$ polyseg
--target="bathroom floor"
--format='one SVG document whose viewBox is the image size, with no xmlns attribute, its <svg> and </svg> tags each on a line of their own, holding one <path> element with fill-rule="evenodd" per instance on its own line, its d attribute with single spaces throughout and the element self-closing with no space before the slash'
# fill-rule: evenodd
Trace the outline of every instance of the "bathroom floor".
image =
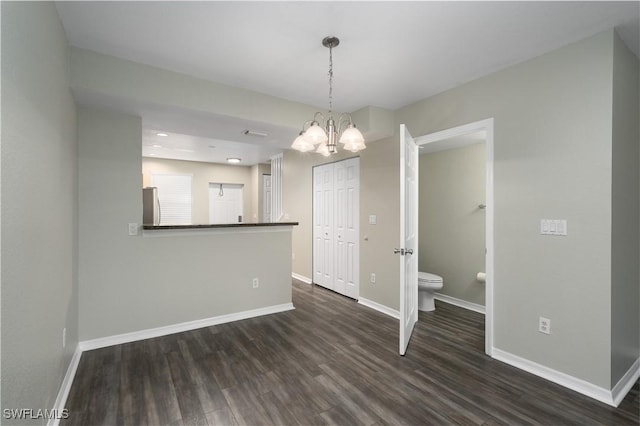
<svg viewBox="0 0 640 426">
<path fill-rule="evenodd" d="M 82 356 L 66 405 L 70 415 L 62 425 L 167 424 L 233 425 L 242 424 L 313 425 L 317 424 L 366 425 L 400 424 L 537 425 L 638 425 L 640 393 L 638 383 L 618 408 L 611 407 L 490 358 L 484 354 L 484 319 L 483 315 L 437 301 L 435 312 L 421 312 L 406 357 L 398 356 L 398 321 L 328 290 L 294 281 L 292 297 L 296 310 L 85 352 Z"/>
</svg>

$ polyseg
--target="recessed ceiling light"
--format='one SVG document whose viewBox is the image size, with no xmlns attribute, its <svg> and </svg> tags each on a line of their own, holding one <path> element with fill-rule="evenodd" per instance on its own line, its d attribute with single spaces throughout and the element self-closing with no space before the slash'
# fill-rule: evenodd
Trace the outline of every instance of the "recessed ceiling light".
<svg viewBox="0 0 640 426">
<path fill-rule="evenodd" d="M 227 158 L 227 162 L 229 163 L 236 164 L 241 162 L 241 159 L 239 158 Z"/>
<path fill-rule="evenodd" d="M 208 145 L 209 148 L 214 149 L 217 147 L 214 145 Z"/>
<path fill-rule="evenodd" d="M 168 137 L 169 135 L 167 133 L 159 132 L 155 134 L 158 136 L 163 137 Z"/>
<path fill-rule="evenodd" d="M 153 148 L 162 148 L 162 145 L 156 144 L 152 145 Z"/>
<path fill-rule="evenodd" d="M 188 153 L 192 153 L 196 151 L 189 149 L 187 149 L 179 148 L 175 148 L 175 151 L 183 152 Z"/>
<path fill-rule="evenodd" d="M 157 156 L 157 154 L 156 154 L 151 153 L 151 154 L 148 155 L 152 156 Z"/>
</svg>

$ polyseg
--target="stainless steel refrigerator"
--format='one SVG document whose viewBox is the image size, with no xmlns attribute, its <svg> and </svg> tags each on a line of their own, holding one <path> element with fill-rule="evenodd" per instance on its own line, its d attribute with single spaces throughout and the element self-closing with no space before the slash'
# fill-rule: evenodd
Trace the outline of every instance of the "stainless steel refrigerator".
<svg viewBox="0 0 640 426">
<path fill-rule="evenodd" d="M 147 187 L 143 189 L 143 225 L 161 225 L 161 210 L 160 203 L 158 199 L 158 191 L 156 187 Z"/>
</svg>

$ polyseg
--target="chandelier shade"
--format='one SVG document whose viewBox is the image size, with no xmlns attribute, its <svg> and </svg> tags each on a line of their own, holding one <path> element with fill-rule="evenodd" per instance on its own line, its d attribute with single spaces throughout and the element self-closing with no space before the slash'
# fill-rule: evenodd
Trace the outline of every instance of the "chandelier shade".
<svg viewBox="0 0 640 426">
<path fill-rule="evenodd" d="M 324 143 L 323 143 L 319 145 L 315 152 L 320 154 L 326 157 L 332 155 L 330 154 L 328 146 Z"/>
<path fill-rule="evenodd" d="M 319 124 L 317 121 L 313 121 L 310 126 L 305 132 L 303 136 L 308 142 L 314 145 L 322 144 L 327 142 L 328 138 L 327 134 L 323 128 Z"/>
<path fill-rule="evenodd" d="M 356 127 L 351 124 L 351 125 L 344 130 L 340 138 L 339 142 L 345 144 L 360 144 L 364 145 L 364 138 L 360 131 Z"/>
<path fill-rule="evenodd" d="M 356 152 L 366 148 L 365 141 L 362 134 L 356 127 L 351 118 L 350 114 L 341 114 L 337 121 L 337 126 L 332 114 L 333 102 L 333 66 L 332 49 L 340 43 L 339 39 L 335 37 L 330 36 L 323 39 L 322 44 L 329 49 L 329 110 L 326 120 L 322 113 L 316 112 L 313 119 L 304 123 L 301 131 L 299 135 L 292 144 L 290 148 L 303 152 L 314 151 L 322 155 L 327 156 L 338 152 L 337 141 L 344 145 L 344 149 L 352 152 Z M 323 122 L 324 128 L 320 124 L 319 119 Z"/>
<path fill-rule="evenodd" d="M 308 141 L 304 136 L 304 132 L 300 132 L 299 136 L 295 139 L 291 147 L 296 150 L 303 152 L 311 151 L 315 149 L 314 144 Z"/>
</svg>

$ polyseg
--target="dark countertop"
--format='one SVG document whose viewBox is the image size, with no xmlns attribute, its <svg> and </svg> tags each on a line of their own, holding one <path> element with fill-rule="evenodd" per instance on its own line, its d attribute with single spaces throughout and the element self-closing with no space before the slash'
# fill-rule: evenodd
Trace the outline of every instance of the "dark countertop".
<svg viewBox="0 0 640 426">
<path fill-rule="evenodd" d="M 143 230 L 171 230 L 194 229 L 205 229 L 228 228 L 245 228 L 258 227 L 281 226 L 295 226 L 299 225 L 299 222 L 270 222 L 268 223 L 242 223 L 220 224 L 211 224 L 189 225 L 143 225 Z"/>
</svg>

